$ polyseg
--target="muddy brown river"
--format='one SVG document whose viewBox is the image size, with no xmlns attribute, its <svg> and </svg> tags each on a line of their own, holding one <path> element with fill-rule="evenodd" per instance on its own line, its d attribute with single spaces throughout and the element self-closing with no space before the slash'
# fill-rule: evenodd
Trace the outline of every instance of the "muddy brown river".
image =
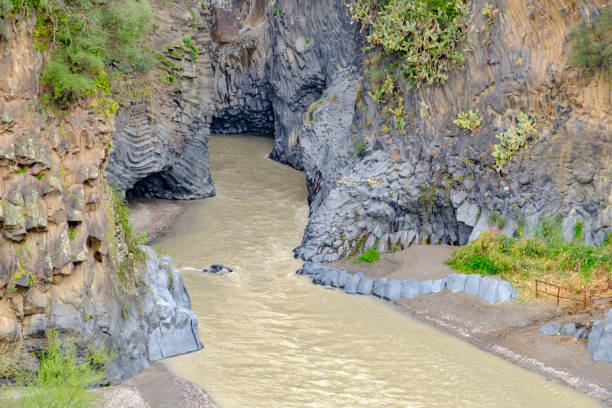
<svg viewBox="0 0 612 408">
<path fill-rule="evenodd" d="M 212 173 L 218 196 L 206 200 L 187 202 L 185 210 L 169 233 L 155 242 L 154 246 L 174 255 L 192 299 L 192 308 L 199 318 L 200 336 L 205 346 L 202 351 L 165 360 L 165 364 L 172 372 L 200 385 L 224 408 L 319 407 L 323 408 L 492 407 L 593 407 L 601 405 L 585 395 L 517 366 L 399 313 L 375 298 L 346 295 L 340 291 L 312 285 L 307 278 L 294 275 L 302 263 L 292 257 L 292 249 L 300 243 L 308 214 L 304 174 L 266 158 L 272 147 L 272 140 L 253 136 L 212 136 L 210 145 Z M 231 275 L 217 276 L 200 273 L 201 268 L 216 263 L 226 264 L 235 270 Z"/>
</svg>

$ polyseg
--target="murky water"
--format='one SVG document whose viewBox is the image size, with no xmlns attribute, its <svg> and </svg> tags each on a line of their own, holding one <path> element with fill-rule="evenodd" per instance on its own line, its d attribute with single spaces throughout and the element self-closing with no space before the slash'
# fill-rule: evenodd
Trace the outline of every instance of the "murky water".
<svg viewBox="0 0 612 408">
<path fill-rule="evenodd" d="M 176 256 L 191 296 L 193 309 L 199 318 L 200 334 L 205 347 L 202 351 L 166 360 L 169 370 L 204 387 L 222 408 L 322 407 L 329 408 L 360 407 L 367 408 L 446 407 L 597 407 L 597 402 L 581 394 L 514 365 L 396 312 L 375 298 L 354 296 L 312 285 L 307 279 L 293 274 L 301 263 L 293 259 L 291 250 L 299 244 L 308 213 L 303 173 L 266 159 L 273 143 L 268 139 L 240 136 L 213 136 L 210 147 L 212 174 L 218 191 L 215 198 L 187 203 L 186 210 L 169 233 L 154 246 Z M 236 273 L 224 276 L 211 276 L 198 271 L 203 267 L 214 263 L 222 263 L 232 267 Z"/>
</svg>

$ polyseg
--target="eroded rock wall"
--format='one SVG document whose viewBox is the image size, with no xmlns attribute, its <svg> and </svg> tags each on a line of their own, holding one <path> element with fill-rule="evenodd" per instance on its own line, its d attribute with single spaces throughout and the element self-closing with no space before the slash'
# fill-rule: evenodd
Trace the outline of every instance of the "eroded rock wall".
<svg viewBox="0 0 612 408">
<path fill-rule="evenodd" d="M 31 21 L 2 20 L 6 29 L 0 41 L 0 184 L 0 347 L 24 365 L 35 367 L 38 362 L 33 352 L 44 348 L 50 331 L 56 331 L 62 340 L 74 343 L 80 356 L 91 346 L 99 346 L 103 343 L 118 354 L 108 371 L 108 379 L 114 381 L 133 375 L 148 365 L 150 336 L 161 324 L 179 329 L 188 324 L 195 327 L 195 347 L 185 348 L 185 352 L 202 347 L 197 339 L 197 320 L 178 317 L 177 310 L 188 309 L 189 301 L 179 276 L 172 281 L 178 294 L 168 295 L 170 287 L 157 287 L 154 281 L 140 282 L 143 278 L 159 275 L 160 262 L 132 268 L 131 262 L 133 255 L 128 252 L 122 227 L 117 223 L 104 172 L 109 155 L 113 121 L 97 108 L 92 108 L 93 97 L 74 104 L 59 117 L 43 115 L 44 107 L 39 101 L 39 85 L 43 56 L 34 47 Z M 177 307 L 165 311 L 163 319 L 159 318 L 156 303 L 167 301 L 169 295 Z M 165 260 L 163 274 L 178 275 Z M 150 290 L 154 297 L 146 295 Z"/>
<path fill-rule="evenodd" d="M 273 116 L 265 70 L 266 45 L 265 0 L 196 0 L 187 2 L 160 3 L 155 5 L 158 26 L 151 39 L 153 48 L 167 59 L 161 66 L 162 71 L 170 65 L 177 67 L 173 74 L 172 83 L 163 87 L 150 83 L 145 86 L 146 94 L 136 98 L 129 96 L 129 101 L 118 113 L 108 171 L 109 182 L 132 196 L 174 199 L 188 199 L 209 197 L 215 194 L 208 161 L 208 141 L 211 133 L 237 133 L 250 132 L 268 134 L 273 132 Z"/>
<path fill-rule="evenodd" d="M 353 253 L 357 244 L 376 245 L 383 251 L 417 242 L 464 244 L 487 228 L 497 228 L 489 214 L 494 210 L 503 220 L 503 231 L 511 235 L 519 224 L 524 224 L 527 232 L 537 224 L 542 216 L 562 215 L 565 238 L 571 239 L 575 223 L 581 220 L 586 243 L 600 244 L 610 231 L 610 183 L 612 174 L 609 166 L 612 110 L 610 84 L 598 76 L 591 79 L 578 69 L 570 67 L 565 55 L 569 28 L 582 18 L 593 19 L 607 2 L 532 1 L 516 0 L 489 2 L 499 9 L 495 22 L 487 32 L 480 12 L 484 1 L 471 1 L 472 21 L 463 53 L 466 57 L 465 69 L 454 70 L 445 85 L 406 91 L 408 127 L 406 136 L 389 129 L 377 106 L 367 94 L 370 84 L 362 79 L 360 97 L 356 96 L 350 113 L 353 118 L 352 140 L 365 139 L 366 157 L 358 158 L 356 149 L 351 150 L 349 163 L 330 173 L 323 164 L 308 170 L 307 154 L 340 154 L 337 138 L 325 132 L 315 136 L 312 142 L 299 140 L 293 151 L 301 153 L 288 161 L 305 168 L 309 183 L 321 184 L 318 169 L 332 188 L 319 194 L 311 187 L 311 199 L 315 202 L 302 246 L 296 253 L 307 259 L 333 259 Z M 520 111 L 535 119 L 537 131 L 532 144 L 515 156 L 500 175 L 493 169 L 492 147 L 497 141 L 495 135 L 513 125 Z M 292 104 L 295 120 L 284 130 L 277 131 L 277 145 L 288 144 L 294 135 L 309 133 L 309 116 L 328 103 L 316 103 L 303 110 Z M 459 112 L 477 108 L 484 114 L 485 127 L 470 135 L 452 123 Z M 300 28 L 283 42 L 295 43 L 310 31 Z M 321 126 L 342 122 L 347 111 L 327 118 Z M 335 49 L 317 58 L 324 61 L 335 53 Z M 317 18 L 300 27 L 316 26 Z M 344 44 L 351 42 L 350 33 L 345 33 Z M 342 11 L 340 5 L 325 10 Z"/>
</svg>

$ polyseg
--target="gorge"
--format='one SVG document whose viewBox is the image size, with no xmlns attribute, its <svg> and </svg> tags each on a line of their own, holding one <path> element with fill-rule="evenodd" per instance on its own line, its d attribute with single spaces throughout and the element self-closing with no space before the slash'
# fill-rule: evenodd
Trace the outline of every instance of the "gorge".
<svg viewBox="0 0 612 408">
<path fill-rule="evenodd" d="M 51 9 L 11 0 L 11 10 L 0 0 L 0 346 L 3 354 L 36 370 L 50 332 L 75 345 L 77 356 L 84 356 L 89 347 L 105 345 L 117 352 L 101 384 L 121 383 L 158 359 L 193 351 L 164 363 L 172 372 L 206 389 L 221 406 L 444 406 L 546 406 L 563 399 L 568 405 L 595 406 L 597 401 L 496 358 L 402 315 L 372 298 L 351 297 L 308 284 L 294 273 L 306 261 L 318 264 L 356 261 L 366 250 L 394 254 L 418 245 L 464 246 L 490 229 L 507 237 L 537 236 L 541 220 L 556 216 L 563 240 L 574 243 L 578 226 L 582 245 L 607 247 L 612 219 L 612 89 L 606 72 L 588 73 L 567 60 L 574 28 L 581 22 L 607 21 L 608 0 L 493 0 L 452 1 L 453 9 L 469 13 L 457 50 L 465 62 L 449 70 L 445 81 L 411 87 L 377 64 L 389 57 L 370 48 L 372 28 L 355 17 L 345 0 L 204 0 L 135 2 L 151 9 L 153 24 L 139 41 L 154 61 L 148 71 L 120 71 L 118 61 L 107 64 L 109 92 L 98 89 L 74 99 L 49 101 L 50 85 L 43 79 L 54 52 L 53 22 L 39 18 Z M 189 200 L 169 231 L 149 244 L 174 258 L 155 253 L 129 226 L 124 195 L 128 199 Z M 504 134 L 520 132 L 521 126 L 534 127 L 502 167 L 493 153 Z M 611 401 L 611 381 L 575 384 L 567 377 L 535 368 L 598 398 Z M 202 276 L 200 268 L 215 263 L 228 264 L 235 272 L 224 276 Z M 607 301 L 592 309 L 587 326 L 604 320 Z M 457 119 L 468 112 L 481 116 L 479 124 L 468 130 Z M 612 270 L 599 268 L 594 284 L 612 280 Z M 611 364 L 601 361 L 596 370 L 604 380 Z M 393 88 L 389 96 L 378 96 L 386 86 Z M 612 345 L 612 332 L 601 336 Z M 73 62 L 73 72 L 87 72 Z"/>
</svg>

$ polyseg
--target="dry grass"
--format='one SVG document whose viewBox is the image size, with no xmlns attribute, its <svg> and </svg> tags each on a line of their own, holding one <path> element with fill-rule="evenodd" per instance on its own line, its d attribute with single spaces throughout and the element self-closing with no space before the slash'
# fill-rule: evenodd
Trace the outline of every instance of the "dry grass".
<svg viewBox="0 0 612 408">
<path fill-rule="evenodd" d="M 495 231 L 487 231 L 477 240 L 455 251 L 446 263 L 459 271 L 489 275 L 497 275 L 509 281 L 519 290 L 523 299 L 528 300 L 535 298 L 535 280 L 538 279 L 579 290 L 588 288 L 607 287 L 608 279 L 612 278 L 612 245 L 608 244 L 601 247 L 590 247 L 578 240 L 567 244 L 555 234 L 539 234 L 534 238 L 515 239 L 506 237 Z"/>
</svg>

